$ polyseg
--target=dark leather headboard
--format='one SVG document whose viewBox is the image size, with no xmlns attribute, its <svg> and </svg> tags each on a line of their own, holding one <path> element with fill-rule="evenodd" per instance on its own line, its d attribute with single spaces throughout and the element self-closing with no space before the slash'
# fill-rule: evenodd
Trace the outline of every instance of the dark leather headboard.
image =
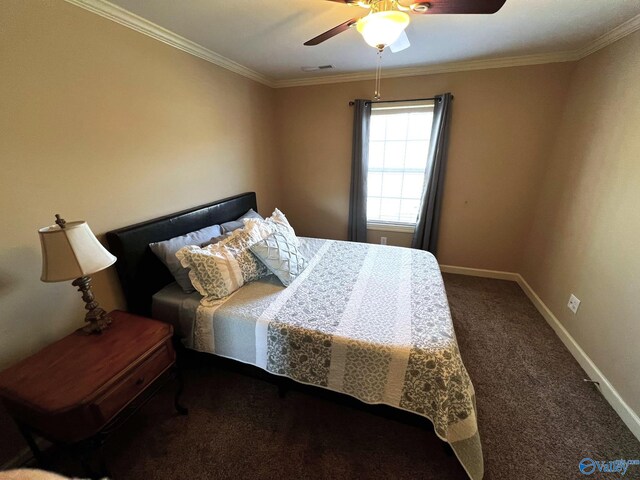
<svg viewBox="0 0 640 480">
<path fill-rule="evenodd" d="M 154 242 L 162 241 L 213 225 L 235 220 L 250 209 L 257 210 L 256 193 L 249 192 L 183 211 L 108 232 L 106 235 L 110 251 L 117 257 L 116 268 L 124 293 L 129 311 L 137 314 L 150 316 L 152 295 L 175 280 L 161 261 L 153 254 L 148 245 Z"/>
</svg>

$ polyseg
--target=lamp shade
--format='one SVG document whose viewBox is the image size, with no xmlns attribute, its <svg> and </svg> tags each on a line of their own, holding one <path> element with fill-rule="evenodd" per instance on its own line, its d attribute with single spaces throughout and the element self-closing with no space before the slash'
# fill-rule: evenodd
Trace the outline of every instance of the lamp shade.
<svg viewBox="0 0 640 480">
<path fill-rule="evenodd" d="M 55 282 L 71 280 L 103 270 L 113 264 L 117 259 L 102 246 L 93 233 L 86 222 L 82 221 L 68 222 L 64 228 L 54 225 L 40 229 L 39 234 L 42 251 L 42 271 L 41 280 L 45 282 Z"/>
<path fill-rule="evenodd" d="M 366 43 L 375 48 L 384 48 L 394 43 L 409 24 L 410 19 L 406 13 L 398 11 L 380 11 L 374 12 L 358 20 L 356 27 L 359 33 L 361 33 Z"/>
</svg>

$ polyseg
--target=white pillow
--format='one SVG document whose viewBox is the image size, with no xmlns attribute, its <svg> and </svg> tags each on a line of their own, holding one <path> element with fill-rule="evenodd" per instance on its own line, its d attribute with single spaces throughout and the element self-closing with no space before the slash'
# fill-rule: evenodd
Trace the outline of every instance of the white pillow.
<svg viewBox="0 0 640 480">
<path fill-rule="evenodd" d="M 260 236 L 265 239 L 274 233 L 282 233 L 286 234 L 293 239 L 295 245 L 299 247 L 300 243 L 293 228 L 288 221 L 285 215 L 280 210 L 276 208 L 271 216 L 263 220 L 249 218 L 244 220 L 245 227 L 249 227 L 258 229 Z"/>
<path fill-rule="evenodd" d="M 295 237 L 283 232 L 275 232 L 265 239 L 251 246 L 251 250 L 270 271 L 278 277 L 284 286 L 289 286 L 293 280 L 298 277 L 307 266 L 308 262 L 295 243 Z"/>
</svg>

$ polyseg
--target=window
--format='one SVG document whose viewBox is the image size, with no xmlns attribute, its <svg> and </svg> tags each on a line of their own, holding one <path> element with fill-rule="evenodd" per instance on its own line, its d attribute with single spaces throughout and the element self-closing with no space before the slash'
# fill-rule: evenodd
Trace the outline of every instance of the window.
<svg viewBox="0 0 640 480">
<path fill-rule="evenodd" d="M 370 130 L 367 193 L 367 217 L 368 227 L 392 229 L 413 229 L 417 220 L 423 186 L 433 119 L 433 103 L 410 104 L 381 104 L 372 106 Z"/>
</svg>

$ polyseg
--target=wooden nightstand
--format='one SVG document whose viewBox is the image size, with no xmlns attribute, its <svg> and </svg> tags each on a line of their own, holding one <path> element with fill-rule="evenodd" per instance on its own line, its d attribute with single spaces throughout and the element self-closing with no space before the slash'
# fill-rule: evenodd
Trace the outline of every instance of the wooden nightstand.
<svg viewBox="0 0 640 480">
<path fill-rule="evenodd" d="M 174 404 L 179 413 L 187 415 L 187 410 L 178 404 L 183 385 L 175 367 L 175 351 L 172 344 L 172 325 L 120 311 L 114 311 L 109 314 L 113 322 L 110 328 L 99 335 L 86 335 L 81 330 L 77 331 L 0 373 L 0 396 L 8 411 L 17 423 L 38 462 L 46 464 L 46 460 L 33 438 L 32 431 L 55 443 L 82 446 L 81 451 L 87 451 L 86 444 L 101 445 L 108 433 L 124 421 L 163 385 L 162 379 L 178 378 L 178 388 Z M 84 462 L 88 470 L 89 464 Z"/>
</svg>

